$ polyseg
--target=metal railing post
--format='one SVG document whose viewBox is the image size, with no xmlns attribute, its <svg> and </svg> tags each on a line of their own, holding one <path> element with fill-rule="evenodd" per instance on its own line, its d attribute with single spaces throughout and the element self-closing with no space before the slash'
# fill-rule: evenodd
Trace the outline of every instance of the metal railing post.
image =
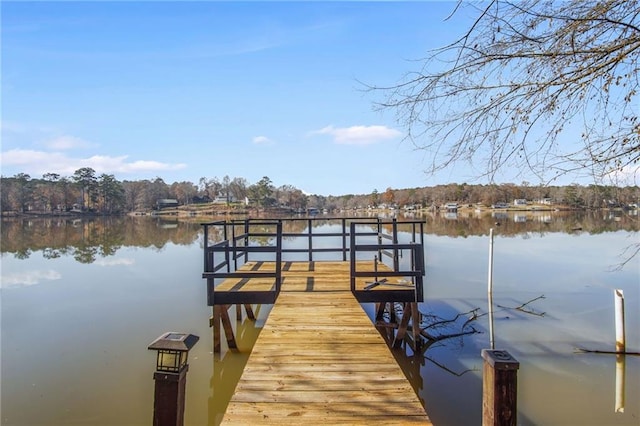
<svg viewBox="0 0 640 426">
<path fill-rule="evenodd" d="M 355 227 L 356 223 L 351 221 L 350 226 L 350 281 L 351 291 L 354 292 L 355 290 L 355 284 L 356 258 L 356 236 Z"/>
<path fill-rule="evenodd" d="M 235 227 L 235 223 L 231 221 L 232 244 L 233 254 L 234 266 L 234 270 L 237 270 L 238 265 L 237 264 L 237 259 L 236 242 Z"/>
<path fill-rule="evenodd" d="M 249 262 L 249 257 L 248 252 L 245 248 L 249 246 L 249 220 L 251 219 L 245 219 L 244 226 L 244 243 L 245 251 L 244 249 L 245 262 Z"/>
<path fill-rule="evenodd" d="M 394 218 L 393 217 L 392 222 L 392 241 L 394 245 L 398 244 L 397 220 L 398 219 Z M 394 271 L 398 272 L 399 268 L 399 264 L 398 249 L 394 247 L 393 254 L 393 259 Z"/>
<path fill-rule="evenodd" d="M 281 288 L 282 278 L 282 235 L 283 227 L 282 220 L 278 220 L 276 227 L 277 234 L 276 239 L 276 293 L 279 294 Z"/>
<path fill-rule="evenodd" d="M 346 219 L 342 217 L 342 245 L 343 261 L 346 261 L 346 240 L 347 234 L 346 223 Z"/>
<path fill-rule="evenodd" d="M 312 225 L 312 219 L 308 219 L 308 249 L 309 247 L 308 254 L 308 260 L 309 262 L 313 261 L 313 246 Z"/>
<path fill-rule="evenodd" d="M 205 272 L 209 271 L 208 252 L 209 252 L 208 247 L 209 249 L 208 242 L 208 224 L 203 224 L 204 230 L 204 262 L 203 266 Z"/>
</svg>

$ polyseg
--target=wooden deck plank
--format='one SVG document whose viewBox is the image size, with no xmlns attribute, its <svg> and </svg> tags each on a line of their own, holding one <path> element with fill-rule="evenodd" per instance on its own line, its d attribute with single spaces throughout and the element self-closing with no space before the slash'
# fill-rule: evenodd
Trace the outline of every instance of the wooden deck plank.
<svg viewBox="0 0 640 426">
<path fill-rule="evenodd" d="M 261 364 L 255 363 L 245 367 L 244 371 L 252 374 L 267 371 L 272 371 L 277 374 L 282 375 L 303 371 L 302 372 L 320 371 L 329 374 L 336 372 L 342 374 L 359 371 L 374 371 L 379 372 L 396 371 L 396 366 L 392 364 L 376 363 L 352 363 L 348 365 L 344 363 L 316 363 L 294 364 L 286 362 L 276 363 L 267 363 Z"/>
<path fill-rule="evenodd" d="M 348 262 L 290 262 L 283 269 L 283 283 L 281 292 L 257 340 L 223 419 L 223 424 L 337 424 L 431 424 L 422 404 L 390 351 L 387 345 L 350 291 Z M 269 267 L 268 263 L 248 265 L 256 269 Z"/>
<path fill-rule="evenodd" d="M 269 413 L 272 420 L 274 420 L 274 413 L 278 416 L 276 421 L 285 416 L 291 416 L 294 412 L 297 417 L 308 417 L 328 420 L 334 415 L 343 416 L 348 415 L 356 417 L 381 418 L 396 416 L 417 416 L 425 413 L 421 406 L 417 406 L 410 401 L 402 401 L 392 404 L 380 405 L 374 398 L 367 401 L 361 401 L 357 405 L 350 401 L 334 403 L 318 402 L 280 402 L 276 403 L 264 402 L 249 402 L 242 404 L 230 405 L 226 412 L 235 413 L 244 412 L 245 416 L 251 415 L 253 411 L 259 411 L 263 413 Z M 386 394 L 381 396 L 386 399 Z"/>
<path fill-rule="evenodd" d="M 267 402 L 278 403 L 280 402 L 288 404 L 295 403 L 313 403 L 328 404 L 343 403 L 348 400 L 351 403 L 366 403 L 372 400 L 372 398 L 385 398 L 386 403 L 393 403 L 404 404 L 406 401 L 406 389 L 403 387 L 393 391 L 386 390 L 383 392 L 375 391 L 361 392 L 355 392 L 351 390 L 340 391 L 336 390 L 329 392 L 322 390 L 313 390 L 290 392 L 292 391 L 278 391 L 268 392 L 243 389 L 236 390 L 235 400 L 243 402 Z"/>
<path fill-rule="evenodd" d="M 396 417 L 388 416 L 383 418 L 377 417 L 375 418 L 364 416 L 357 418 L 353 416 L 341 416 L 335 415 L 316 418 L 311 418 L 300 415 L 297 411 L 293 410 L 288 414 L 283 414 L 275 421 L 271 420 L 270 416 L 264 413 L 261 423 L 269 424 L 288 425 L 320 425 L 325 426 L 329 425 L 346 424 L 356 426 L 362 425 L 365 426 L 377 423 L 387 426 L 394 426 L 412 424 L 425 424 L 424 420 L 424 416 L 408 416 Z M 256 420 L 253 415 L 245 419 L 241 415 L 235 415 L 231 418 L 225 421 L 225 425 L 234 425 L 245 426 Z M 256 406 L 256 410 L 261 408 Z"/>
<path fill-rule="evenodd" d="M 246 425 L 270 423 L 275 424 L 299 424 L 312 425 L 359 424 L 365 425 L 378 424 L 388 425 L 393 424 L 399 425 L 412 423 L 430 424 L 424 413 L 405 405 L 387 404 L 381 406 L 377 401 L 367 403 L 268 403 L 252 402 L 229 405 L 222 424 L 235 424 Z"/>
<path fill-rule="evenodd" d="M 349 288 L 349 262 L 319 261 L 318 262 L 285 262 L 282 272 L 282 290 L 294 292 L 323 291 L 343 291 Z M 216 286 L 216 291 L 275 291 L 275 283 L 273 278 L 258 277 L 249 279 L 237 278 L 225 280 Z M 275 272 L 275 262 L 260 262 L 252 261 L 247 263 L 240 269 L 244 272 Z M 358 271 L 374 272 L 373 261 L 358 261 L 357 266 Z M 356 278 L 356 288 L 361 290 L 374 278 Z M 403 277 L 387 278 L 388 286 L 402 284 Z M 383 263 L 378 265 L 380 271 L 390 271 Z M 371 289 L 371 291 L 379 291 L 384 290 L 386 286 L 378 286 Z M 313 269 L 308 265 L 313 264 Z"/>
</svg>

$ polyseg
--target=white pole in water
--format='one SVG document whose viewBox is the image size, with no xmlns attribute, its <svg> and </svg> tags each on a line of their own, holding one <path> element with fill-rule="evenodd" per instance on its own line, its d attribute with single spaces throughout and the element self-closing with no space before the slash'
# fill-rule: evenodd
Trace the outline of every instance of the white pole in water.
<svg viewBox="0 0 640 426">
<path fill-rule="evenodd" d="M 624 309 L 624 295 L 622 290 L 618 289 L 614 289 L 615 321 L 616 343 L 616 371 L 615 413 L 623 413 L 625 406 L 625 357 L 624 352 L 626 351 L 625 332 Z"/>
<path fill-rule="evenodd" d="M 494 344 L 493 313 L 493 299 L 492 295 L 493 287 L 493 239 L 494 241 L 493 232 L 493 228 L 491 228 L 489 236 L 490 240 L 489 245 L 489 256 L 488 279 L 488 297 L 489 319 L 490 346 L 492 350 L 495 349 Z"/>
<path fill-rule="evenodd" d="M 615 321 L 616 343 L 616 352 L 624 353 L 626 349 L 625 336 L 624 305 L 624 298 L 623 291 L 619 289 L 614 289 L 615 309 Z"/>
</svg>

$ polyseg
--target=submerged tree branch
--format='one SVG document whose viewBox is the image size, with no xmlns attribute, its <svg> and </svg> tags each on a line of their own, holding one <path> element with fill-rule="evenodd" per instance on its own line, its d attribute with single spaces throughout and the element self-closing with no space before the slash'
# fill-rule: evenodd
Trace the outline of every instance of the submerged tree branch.
<svg viewBox="0 0 640 426">
<path fill-rule="evenodd" d="M 507 307 L 499 305 L 495 305 L 505 310 L 517 310 L 524 313 L 537 316 L 543 317 L 547 313 L 543 312 L 542 313 L 527 309 L 528 305 L 533 302 L 545 298 L 545 297 L 546 296 L 542 295 L 523 303 L 520 305 L 516 307 Z"/>
</svg>

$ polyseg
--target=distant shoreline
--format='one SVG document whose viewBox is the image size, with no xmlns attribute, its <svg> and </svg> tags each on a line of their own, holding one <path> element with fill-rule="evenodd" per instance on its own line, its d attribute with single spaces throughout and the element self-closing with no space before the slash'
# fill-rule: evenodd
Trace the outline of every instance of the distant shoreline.
<svg viewBox="0 0 640 426">
<path fill-rule="evenodd" d="M 240 216 L 289 215 L 302 214 L 290 209 L 282 208 L 250 209 L 246 208 L 221 208 L 217 206 L 205 205 L 195 208 L 191 205 L 174 208 L 168 208 L 160 210 L 123 212 L 113 213 L 102 213 L 75 211 L 61 212 L 51 212 L 31 211 L 27 212 L 5 211 L 0 214 L 1 218 L 69 218 L 114 217 L 122 216 L 141 217 L 178 217 L 182 218 L 195 217 L 228 216 Z M 495 208 L 483 206 L 468 206 L 464 205 L 453 209 L 432 206 L 418 209 L 407 210 L 403 209 L 377 208 L 367 208 L 352 210 L 339 210 L 320 214 L 330 214 L 337 213 L 344 215 L 352 212 L 356 214 L 367 213 L 433 213 L 478 213 L 501 212 L 505 213 L 512 212 L 525 212 L 529 213 L 563 211 L 624 211 L 622 207 L 610 208 L 605 207 L 599 208 L 571 207 L 564 205 L 552 206 L 540 205 L 514 206 Z"/>
</svg>

